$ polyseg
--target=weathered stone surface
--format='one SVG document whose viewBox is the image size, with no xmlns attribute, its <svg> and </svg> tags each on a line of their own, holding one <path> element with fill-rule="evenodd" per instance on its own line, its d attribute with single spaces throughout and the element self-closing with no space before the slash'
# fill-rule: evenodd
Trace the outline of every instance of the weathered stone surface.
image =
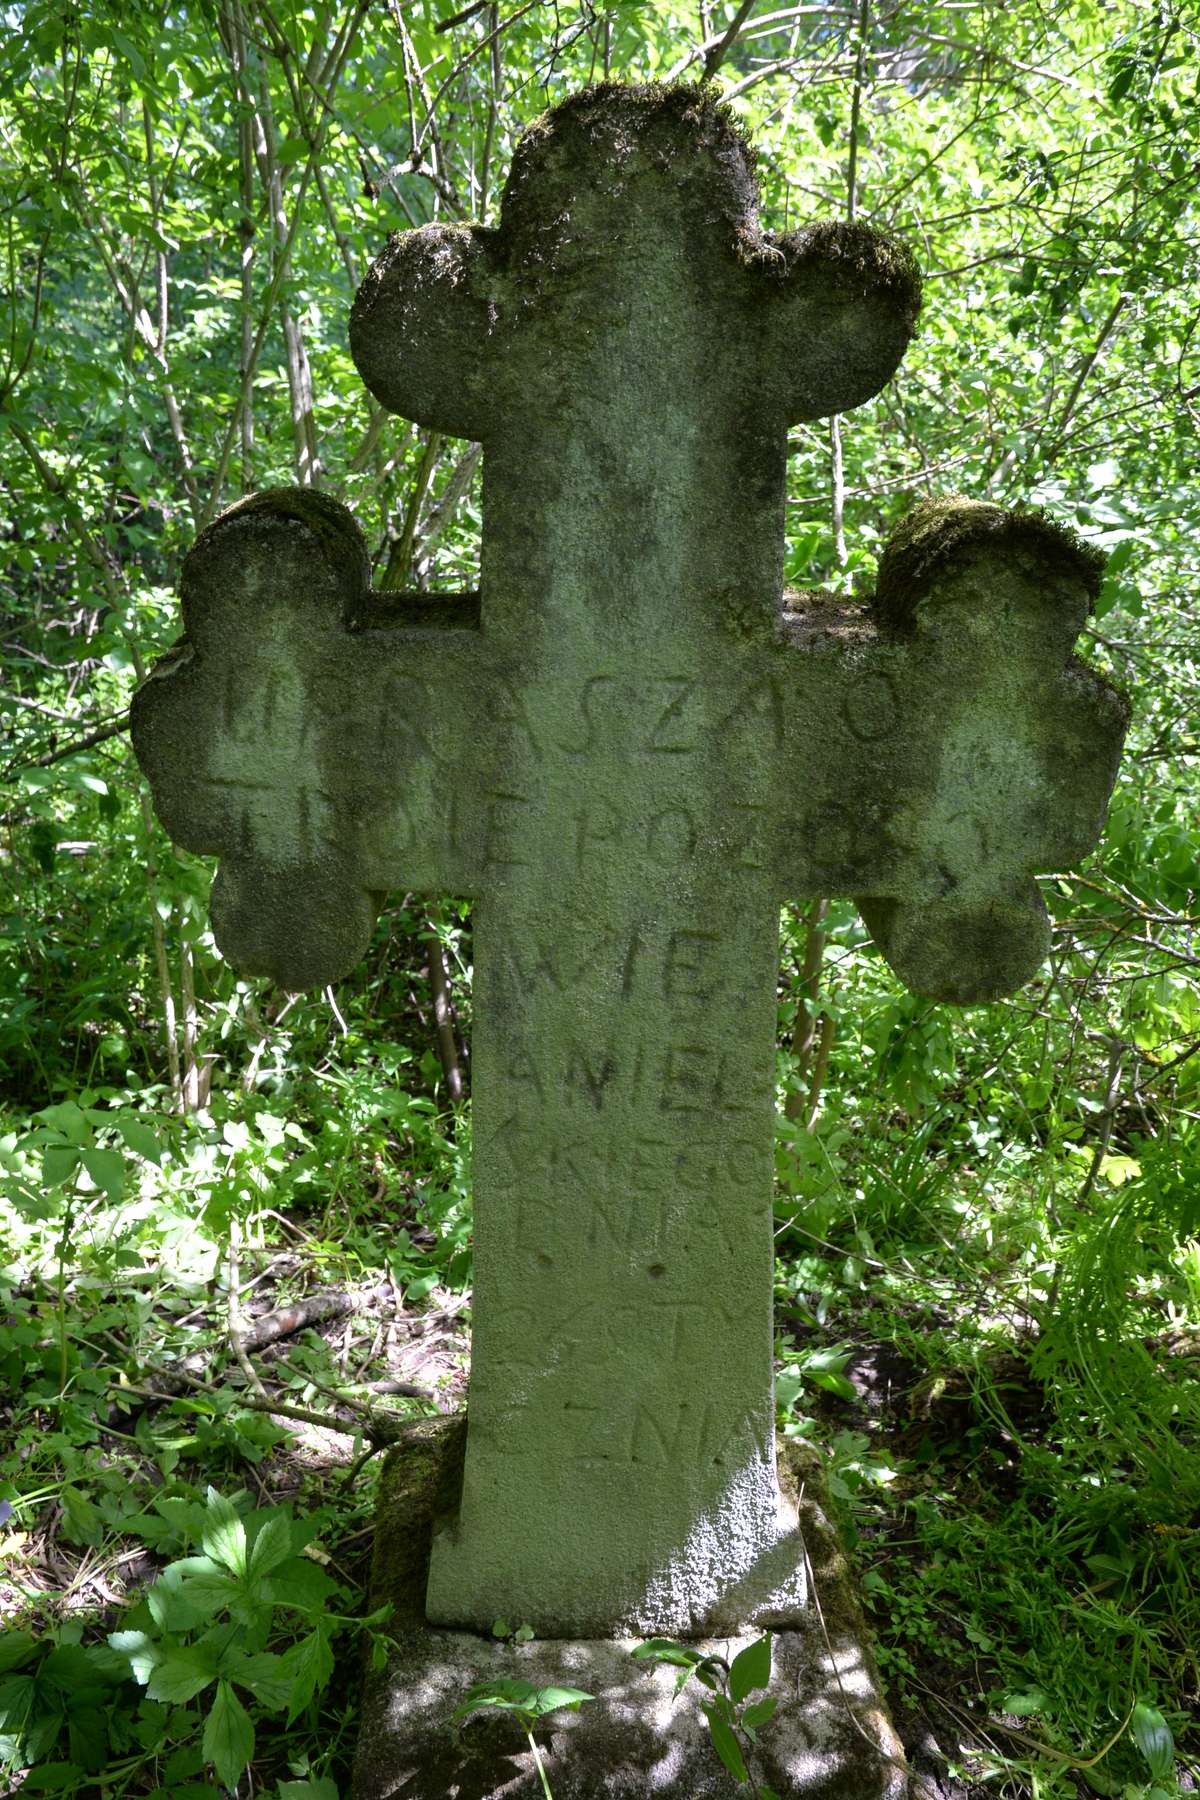
<svg viewBox="0 0 1200 1800">
<path fill-rule="evenodd" d="M 392 888 L 475 895 L 475 1302 L 470 1434 L 461 1502 L 436 1538 L 427 1604 L 431 1620 L 486 1629 L 497 1614 L 528 1619 L 541 1636 L 714 1632 L 805 1620 L 809 1598 L 794 1510 L 776 1485 L 771 1379 L 772 1113 L 778 906 L 796 893 L 852 894 L 901 978 L 929 996 L 963 1002 L 1006 993 L 1036 970 L 1047 933 L 1033 875 L 1083 856 L 1098 836 L 1124 727 L 1125 701 L 1070 654 L 1097 578 L 1093 558 L 1053 525 L 956 499 L 917 510 L 887 552 L 873 604 L 781 592 L 786 431 L 789 421 L 855 405 L 889 378 L 913 327 L 917 286 L 904 255 L 861 229 L 825 228 L 773 242 L 758 229 L 748 151 L 723 114 L 697 91 L 601 89 L 558 107 L 521 142 L 497 232 L 431 227 L 395 239 L 362 288 L 351 329 L 358 366 L 385 405 L 485 443 L 482 593 L 444 602 L 371 595 L 361 541 L 345 510 L 315 495 L 266 494 L 232 509 L 200 536 L 183 572 L 187 641 L 136 696 L 134 741 L 168 830 L 186 847 L 222 857 L 212 908 L 219 942 L 239 968 L 299 988 L 336 980 L 360 957 L 378 898 Z"/>
<path fill-rule="evenodd" d="M 596 1696 L 578 1714 L 554 1715 L 536 1735 L 557 1800 L 732 1800 L 744 1791 L 726 1774 L 712 1749 L 695 1682 L 674 1700 L 674 1671 L 633 1661 L 634 1641 L 556 1640 L 518 1645 L 424 1626 L 423 1601 L 431 1531 L 459 1474 L 462 1435 L 456 1426 L 435 1421 L 418 1443 L 391 1451 L 382 1479 L 370 1604 L 392 1603 L 400 1646 L 385 1669 L 368 1676 L 352 1800 L 517 1800 L 543 1793 L 523 1737 L 512 1720 L 478 1712 L 459 1730 L 447 1721 L 473 1682 L 520 1677 L 539 1685 L 572 1685 Z M 774 1692 L 780 1709 L 761 1735 L 753 1773 L 789 1800 L 900 1800 L 906 1789 L 901 1749 L 884 1711 L 864 1626 L 826 1512 L 819 1460 L 781 1444 L 781 1465 L 796 1502 L 820 1608 L 809 1606 L 802 1630 L 779 1633 L 774 1642 Z M 706 1645 L 729 1660 L 751 1636 L 734 1635 Z"/>
</svg>

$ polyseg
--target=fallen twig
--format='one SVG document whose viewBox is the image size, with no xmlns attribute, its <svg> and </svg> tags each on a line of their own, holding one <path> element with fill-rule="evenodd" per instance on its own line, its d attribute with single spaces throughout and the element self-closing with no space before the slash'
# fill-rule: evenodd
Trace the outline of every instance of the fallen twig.
<svg viewBox="0 0 1200 1800">
<path fill-rule="evenodd" d="M 263 1399 L 237 1393 L 236 1404 L 245 1410 L 286 1418 L 351 1437 L 362 1437 L 377 1447 L 400 1441 L 418 1426 L 429 1423 L 427 1418 L 399 1419 L 390 1414 L 369 1409 L 351 1421 L 291 1404 L 268 1396 Z M 157 1402 L 167 1397 L 148 1389 L 113 1383 L 122 1394 Z M 202 1390 L 211 1397 L 219 1391 L 198 1380 L 187 1385 Z M 437 1415 L 442 1419 L 457 1415 Z"/>
<path fill-rule="evenodd" d="M 389 1287 L 382 1284 L 365 1290 L 317 1292 L 293 1304 L 262 1315 L 241 1330 L 241 1345 L 245 1352 L 257 1351 L 310 1326 L 331 1318 L 339 1318 L 356 1311 L 375 1299 L 391 1296 Z M 147 1367 L 148 1378 L 144 1387 L 122 1389 L 127 1393 L 135 1392 L 159 1404 L 198 1384 L 198 1378 L 210 1361 L 212 1350 L 207 1348 L 188 1355 L 175 1370 Z"/>
</svg>

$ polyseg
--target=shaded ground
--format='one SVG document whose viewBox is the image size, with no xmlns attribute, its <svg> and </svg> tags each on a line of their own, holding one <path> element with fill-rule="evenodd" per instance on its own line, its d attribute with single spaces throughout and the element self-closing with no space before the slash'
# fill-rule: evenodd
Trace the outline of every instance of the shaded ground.
<svg viewBox="0 0 1200 1800">
<path fill-rule="evenodd" d="M 254 1370 L 281 1409 L 273 1418 L 290 1434 L 257 1464 L 238 1465 L 233 1484 L 249 1486 L 261 1506 L 291 1500 L 302 1510 L 349 1490 L 372 1451 L 386 1442 L 387 1422 L 465 1407 L 469 1353 L 468 1300 L 439 1289 L 422 1305 L 406 1307 L 392 1283 L 278 1306 L 262 1281 L 241 1325 Z M 939 1485 L 953 1489 L 979 1479 L 981 1421 L 966 1380 L 931 1383 L 888 1342 L 860 1342 L 844 1367 L 855 1399 L 816 1398 L 820 1440 L 853 1431 L 888 1452 L 900 1471 L 918 1470 L 936 1454 Z M 977 1649 L 963 1638 L 958 1661 L 922 1660 L 915 1680 L 889 1683 L 893 1716 L 913 1771 L 912 1800 L 986 1800 L 1029 1793 L 1018 1780 L 972 1779 L 971 1767 L 1030 1754 L 1033 1721 L 991 1716 L 980 1708 L 979 1695 L 989 1684 Z M 80 1543 L 60 1502 L 42 1513 L 36 1528 L 23 1535 L 0 1523 L 0 1618 L 14 1617 L 35 1593 L 47 1615 L 118 1618 L 119 1608 L 157 1573 L 162 1560 L 143 1547 L 112 1553 Z M 184 1396 L 219 1387 L 249 1393 L 245 1375 L 228 1352 L 224 1315 L 217 1309 L 195 1320 L 209 1347 L 168 1370 L 142 1377 Z M 910 1573 L 921 1553 L 913 1541 L 906 1472 L 893 1491 L 859 1516 L 858 1564 L 867 1569 L 895 1540 L 896 1556 Z M 97 1455 L 152 1491 L 161 1476 L 149 1457 L 138 1470 L 130 1438 L 141 1416 L 165 1417 L 173 1395 L 148 1388 L 114 1406 Z M 1019 1355 L 1000 1355 L 991 1373 L 1004 1390 L 1009 1416 L 1033 1428 L 1043 1400 Z M 369 1510 L 360 1505 L 354 1528 L 328 1547 L 334 1569 L 345 1583 L 365 1590 L 372 1535 Z M 990 1423 L 986 1477 L 991 1492 L 1005 1499 L 1014 1489 L 1016 1449 L 1003 1430 Z M 346 1710 L 347 1750 L 333 1765 L 339 1781 L 347 1781 L 359 1672 L 348 1659 L 329 1697 Z M 802 1349 L 824 1345 L 827 1334 L 785 1316 L 786 1327 Z"/>
</svg>

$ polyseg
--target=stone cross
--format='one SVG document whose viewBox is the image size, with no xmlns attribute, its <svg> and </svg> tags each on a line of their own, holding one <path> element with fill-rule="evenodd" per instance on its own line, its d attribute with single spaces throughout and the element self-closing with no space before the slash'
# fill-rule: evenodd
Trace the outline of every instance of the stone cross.
<svg viewBox="0 0 1200 1800">
<path fill-rule="evenodd" d="M 728 115 L 700 89 L 600 87 L 573 97 L 528 129 L 516 151 L 498 230 L 432 225 L 394 238 L 359 291 L 350 336 L 359 371 L 383 405 L 427 427 L 484 443 L 482 592 L 445 598 L 372 593 L 363 541 L 345 509 L 314 491 L 269 491 L 236 505 L 201 534 L 183 571 L 184 638 L 135 697 L 134 742 L 164 825 L 184 848 L 221 857 L 211 905 L 217 939 L 234 966 L 296 990 L 334 982 L 362 957 L 382 895 L 398 889 L 474 897 L 474 1345 L 462 1505 L 436 1538 L 426 1607 L 431 1622 L 488 1629 L 496 1615 L 531 1623 L 540 1637 L 712 1632 L 798 1620 L 805 1603 L 802 1554 L 776 1482 L 772 1384 L 772 1167 L 778 925 L 781 903 L 799 894 L 852 896 L 899 978 L 927 996 L 963 1003 L 1001 996 L 1035 973 L 1048 939 L 1033 875 L 1082 858 L 1099 836 L 1127 716 L 1123 698 L 1070 654 L 1099 575 L 1092 554 L 1044 519 L 953 499 L 917 509 L 887 549 L 871 604 L 782 589 L 787 427 L 859 405 L 889 380 L 914 329 L 918 284 L 905 253 L 861 226 L 819 227 L 778 238 L 759 228 L 751 154 Z"/>
</svg>

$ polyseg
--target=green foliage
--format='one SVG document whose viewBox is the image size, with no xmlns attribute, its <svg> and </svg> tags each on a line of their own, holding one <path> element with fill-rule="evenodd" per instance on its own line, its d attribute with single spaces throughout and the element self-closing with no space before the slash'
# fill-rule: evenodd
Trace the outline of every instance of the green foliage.
<svg viewBox="0 0 1200 1800">
<path fill-rule="evenodd" d="M 303 1551 L 313 1532 L 282 1507 L 240 1513 L 233 1501 L 209 1486 L 203 1503 L 178 1496 L 155 1500 L 152 1515 L 127 1523 L 156 1545 L 200 1543 L 201 1552 L 172 1560 L 104 1642 L 81 1643 L 79 1628 L 66 1626 L 40 1640 L 28 1631 L 0 1632 L 0 1767 L 28 1769 L 26 1785 L 37 1791 L 72 1791 L 87 1774 L 103 1770 L 108 1781 L 154 1764 L 165 1788 L 211 1764 L 224 1788 L 236 1788 L 256 1749 L 255 1715 L 284 1713 L 288 1724 L 312 1708 L 334 1672 L 331 1638 L 354 1623 L 329 1605 L 344 1592 Z M 381 1624 L 387 1609 L 359 1622 L 368 1631 Z"/>
<path fill-rule="evenodd" d="M 554 1800 L 547 1774 L 534 1733 L 538 1723 L 552 1713 L 559 1711 L 576 1711 L 595 1697 L 581 1690 L 557 1685 L 538 1687 L 527 1680 L 509 1679 L 475 1684 L 469 1690 L 463 1701 L 450 1716 L 452 1722 L 459 1723 L 478 1710 L 490 1710 L 512 1714 L 524 1731 L 546 1800 Z"/>
<path fill-rule="evenodd" d="M 780 1800 L 774 1790 L 754 1780 L 746 1759 L 757 1743 L 759 1731 L 773 1719 L 778 1706 L 778 1697 L 764 1693 L 756 1702 L 749 1697 L 768 1688 L 772 1676 L 772 1639 L 768 1633 L 740 1650 L 729 1663 L 724 1657 L 672 1639 L 653 1638 L 637 1646 L 632 1653 L 639 1660 L 676 1667 L 675 1696 L 680 1694 L 693 1676 L 709 1693 L 700 1704 L 717 1758 L 738 1785 L 750 1788 L 755 1800 Z"/>
</svg>

